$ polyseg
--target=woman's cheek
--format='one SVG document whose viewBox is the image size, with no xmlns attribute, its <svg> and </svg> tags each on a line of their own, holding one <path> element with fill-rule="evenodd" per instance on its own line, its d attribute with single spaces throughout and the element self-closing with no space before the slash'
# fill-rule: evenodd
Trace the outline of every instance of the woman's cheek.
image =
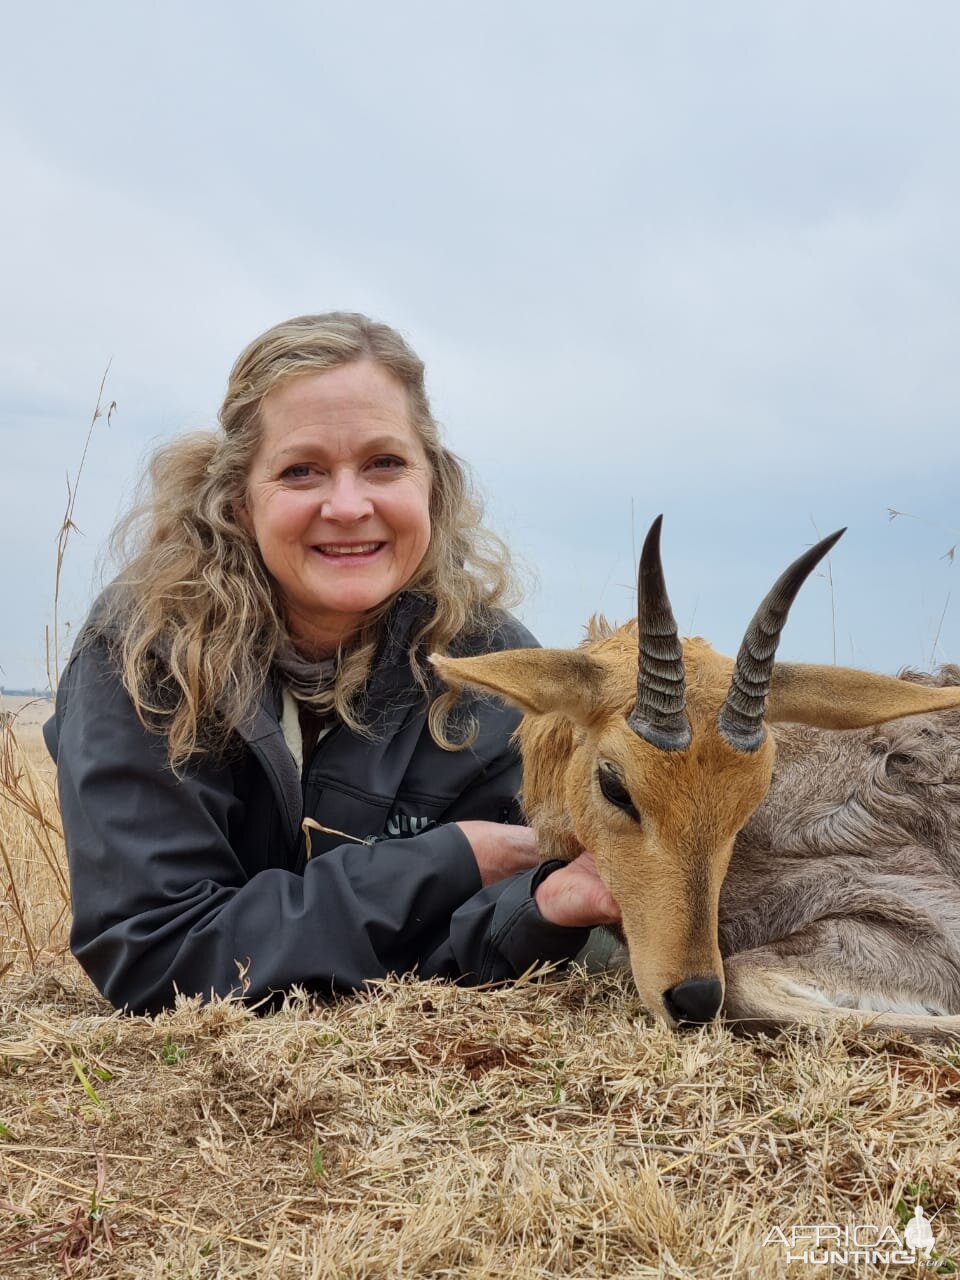
<svg viewBox="0 0 960 1280">
<path fill-rule="evenodd" d="M 275 516 L 275 524 L 278 533 L 286 541 L 300 541 L 307 533 L 319 510 L 322 501 L 317 493 L 306 490 L 301 492 L 282 493 Z"/>
</svg>

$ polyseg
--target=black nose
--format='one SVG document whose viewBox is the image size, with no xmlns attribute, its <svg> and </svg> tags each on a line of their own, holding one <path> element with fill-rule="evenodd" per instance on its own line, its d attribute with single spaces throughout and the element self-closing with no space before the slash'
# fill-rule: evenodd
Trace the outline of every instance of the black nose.
<svg viewBox="0 0 960 1280">
<path fill-rule="evenodd" d="M 721 982 L 716 977 L 702 978 L 698 977 L 686 980 L 664 992 L 662 997 L 664 1005 L 671 1018 L 680 1023 L 702 1024 L 711 1021 L 718 1013 L 722 1004 L 723 991 Z"/>
</svg>

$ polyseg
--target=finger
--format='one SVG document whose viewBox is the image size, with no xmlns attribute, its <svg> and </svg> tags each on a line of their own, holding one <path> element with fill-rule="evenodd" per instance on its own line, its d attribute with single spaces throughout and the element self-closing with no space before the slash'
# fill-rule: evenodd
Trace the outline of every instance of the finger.
<svg viewBox="0 0 960 1280">
<path fill-rule="evenodd" d="M 618 904 L 609 892 L 604 892 L 598 905 L 598 910 L 606 916 L 607 920 L 611 923 L 620 922 L 622 914 Z"/>
</svg>

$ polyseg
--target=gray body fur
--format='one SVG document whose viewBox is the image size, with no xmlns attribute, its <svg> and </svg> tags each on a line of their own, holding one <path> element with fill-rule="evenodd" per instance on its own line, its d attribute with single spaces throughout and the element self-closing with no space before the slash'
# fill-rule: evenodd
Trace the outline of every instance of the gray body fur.
<svg viewBox="0 0 960 1280">
<path fill-rule="evenodd" d="M 720 942 L 727 982 L 725 1010 L 728 1019 L 765 1022 L 755 980 L 776 975 L 780 995 L 826 1008 L 913 1014 L 960 1015 L 960 711 L 948 711 L 906 718 L 866 730 L 834 732 L 794 725 L 776 725 L 777 764 L 768 796 L 739 835 L 720 901 Z M 960 666 L 946 666 L 934 677 L 911 674 L 905 677 L 929 685 L 960 685 Z"/>
</svg>

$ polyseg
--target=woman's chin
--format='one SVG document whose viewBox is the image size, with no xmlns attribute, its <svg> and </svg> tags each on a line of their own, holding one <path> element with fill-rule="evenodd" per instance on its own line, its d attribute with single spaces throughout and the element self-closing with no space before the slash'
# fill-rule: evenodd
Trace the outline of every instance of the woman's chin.
<svg viewBox="0 0 960 1280">
<path fill-rule="evenodd" d="M 375 584 L 356 584 L 350 589 L 318 591 L 306 599 L 301 599 L 290 612 L 295 616 L 301 628 L 305 626 L 324 634 L 335 634 L 340 638 L 359 628 L 366 616 L 394 594 L 393 585 L 379 587 Z"/>
</svg>

